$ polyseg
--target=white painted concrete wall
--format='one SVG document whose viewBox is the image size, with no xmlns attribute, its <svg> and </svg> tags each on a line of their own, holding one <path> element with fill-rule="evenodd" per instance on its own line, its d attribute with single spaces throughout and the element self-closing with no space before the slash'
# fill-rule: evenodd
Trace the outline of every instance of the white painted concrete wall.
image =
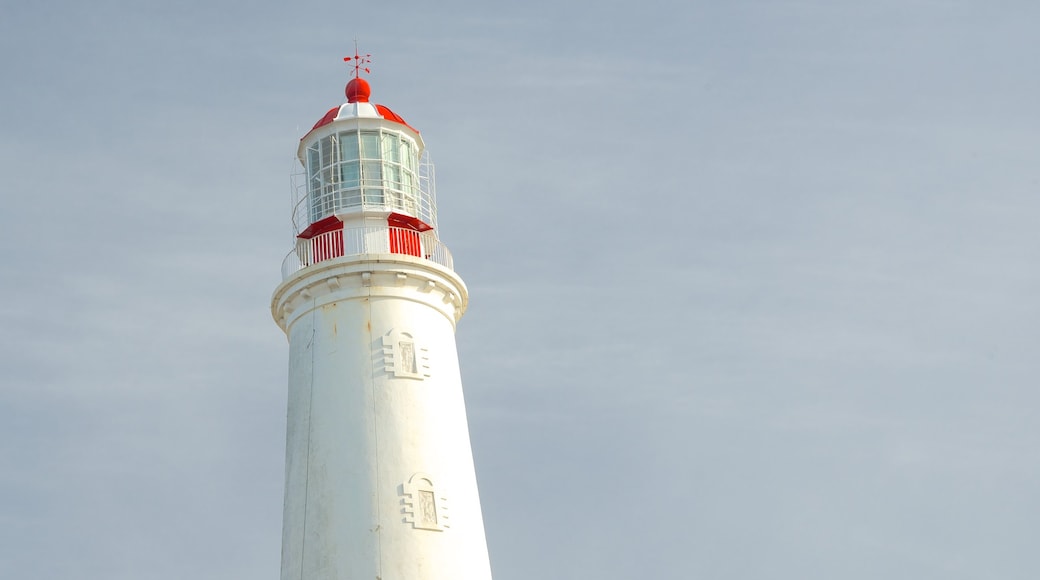
<svg viewBox="0 0 1040 580">
<path fill-rule="evenodd" d="M 453 272 L 426 260 L 398 255 L 337 258 L 303 270 L 277 288 L 271 309 L 290 340 L 289 391 L 282 580 L 353 579 L 392 580 L 490 580 L 491 576 L 471 451 L 454 334 L 455 323 L 465 310 L 467 295 L 464 284 Z M 405 362 L 408 341 L 414 343 L 415 368 Z M 422 497 L 435 497 L 423 511 Z"/>
</svg>

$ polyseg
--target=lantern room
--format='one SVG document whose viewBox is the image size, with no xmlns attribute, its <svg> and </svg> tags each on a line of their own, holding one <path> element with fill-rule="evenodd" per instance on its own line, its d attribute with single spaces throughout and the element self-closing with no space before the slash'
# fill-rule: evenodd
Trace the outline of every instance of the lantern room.
<svg viewBox="0 0 1040 580">
<path fill-rule="evenodd" d="M 403 253 L 432 260 L 440 245 L 436 237 L 436 208 L 432 165 L 419 132 L 386 106 L 368 102 L 371 91 L 368 81 L 354 77 L 346 86 L 347 102 L 328 111 L 301 140 L 297 153 L 299 165 L 293 176 L 294 201 L 293 224 L 301 267 L 333 257 L 370 253 Z"/>
<path fill-rule="evenodd" d="M 417 219 L 431 228 L 436 226 L 436 211 L 433 193 L 432 167 L 418 131 L 386 106 L 369 103 L 370 87 L 364 79 L 354 78 L 346 87 L 347 103 L 329 110 L 301 140 L 298 152 L 301 169 L 294 177 L 295 198 L 294 223 L 299 234 L 313 224 L 333 215 L 348 219 L 354 214 L 396 213 Z"/>
<path fill-rule="evenodd" d="M 307 213 L 309 222 L 313 223 L 338 212 L 387 209 L 415 217 L 419 216 L 418 146 L 415 139 L 401 131 L 384 128 L 363 129 L 351 127 L 318 138 L 308 144 L 305 151 Z"/>
</svg>

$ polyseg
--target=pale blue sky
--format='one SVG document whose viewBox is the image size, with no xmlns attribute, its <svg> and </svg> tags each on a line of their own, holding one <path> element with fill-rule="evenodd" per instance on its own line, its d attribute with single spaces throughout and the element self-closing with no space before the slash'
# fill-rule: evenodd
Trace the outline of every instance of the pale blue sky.
<svg viewBox="0 0 1040 580">
<path fill-rule="evenodd" d="M 1035 579 L 1040 573 L 1034 542 L 1040 517 L 1040 389 L 1040 232 L 1040 145 L 1039 8 L 1032 2 L 929 1 L 531 2 L 496 5 L 464 2 L 298 3 L 152 2 L 34 3 L 12 0 L 0 8 L 0 152 L 5 210 L 0 213 L 0 369 L 0 578 L 109 580 L 278 578 L 288 347 L 267 310 L 282 258 L 290 248 L 289 177 L 297 139 L 342 96 L 355 36 L 372 56 L 373 101 L 388 105 L 421 131 L 437 165 L 440 229 L 472 294 L 458 339 L 492 566 L 497 580 L 537 578 L 887 579 Z"/>
</svg>

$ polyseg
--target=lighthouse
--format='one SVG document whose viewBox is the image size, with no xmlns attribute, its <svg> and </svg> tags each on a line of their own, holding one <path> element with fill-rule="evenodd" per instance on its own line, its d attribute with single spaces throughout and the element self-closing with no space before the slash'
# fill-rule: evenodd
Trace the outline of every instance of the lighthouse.
<svg viewBox="0 0 1040 580">
<path fill-rule="evenodd" d="M 371 85 L 362 77 L 368 57 L 354 54 L 354 75 L 346 86 L 346 102 L 329 110 L 300 141 L 297 153 L 299 168 L 294 176 L 293 247 L 282 263 L 282 281 L 273 294 L 271 311 L 289 342 L 287 437 L 281 580 L 490 580 L 491 574 L 470 442 L 454 333 L 469 301 L 466 286 L 454 270 L 452 256 L 438 236 L 433 170 L 420 132 L 388 107 L 370 102 Z"/>
</svg>

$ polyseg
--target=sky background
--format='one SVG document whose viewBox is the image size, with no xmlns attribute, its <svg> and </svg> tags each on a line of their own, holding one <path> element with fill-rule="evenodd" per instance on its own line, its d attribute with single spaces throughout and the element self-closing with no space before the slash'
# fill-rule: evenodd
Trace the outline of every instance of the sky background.
<svg viewBox="0 0 1040 580">
<path fill-rule="evenodd" d="M 437 166 L 440 231 L 472 296 L 458 339 L 489 548 L 496 580 L 665 578 L 831 580 L 1040 578 L 1040 308 L 1040 114 L 1040 4 L 1023 1 L 930 1 L 454 2 L 38 2 L 5 0 L 0 8 L 0 193 L 0 578 L 101 580 L 278 578 L 284 459 L 287 344 L 268 312 L 283 256 L 292 248 L 289 178 L 299 137 L 342 97 L 355 36 L 372 58 L 372 95 L 420 129 Z"/>
</svg>

